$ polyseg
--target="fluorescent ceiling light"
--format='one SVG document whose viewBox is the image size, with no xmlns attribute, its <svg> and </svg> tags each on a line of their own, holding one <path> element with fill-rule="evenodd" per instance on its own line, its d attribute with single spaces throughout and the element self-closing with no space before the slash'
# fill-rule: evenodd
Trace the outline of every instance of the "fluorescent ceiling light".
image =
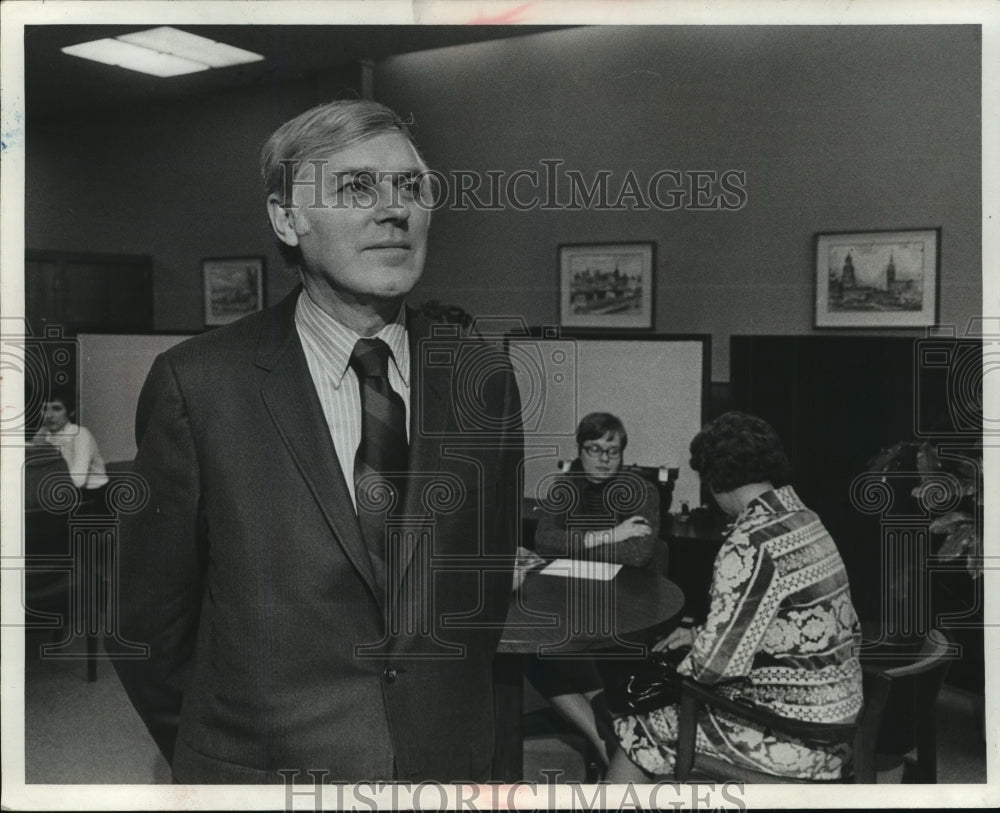
<svg viewBox="0 0 1000 813">
<path fill-rule="evenodd" d="M 203 71 L 208 69 L 263 60 L 263 56 L 169 27 L 160 27 L 144 31 L 65 47 L 61 49 L 64 53 L 161 77 L 167 77 Z"/>
<path fill-rule="evenodd" d="M 213 68 L 217 68 L 259 61 L 265 59 L 261 55 L 167 26 L 119 36 L 122 41 L 205 64 Z"/>
<path fill-rule="evenodd" d="M 61 48 L 64 53 L 161 77 L 167 77 L 207 70 L 208 65 L 123 42 L 116 39 L 103 39 Z"/>
</svg>

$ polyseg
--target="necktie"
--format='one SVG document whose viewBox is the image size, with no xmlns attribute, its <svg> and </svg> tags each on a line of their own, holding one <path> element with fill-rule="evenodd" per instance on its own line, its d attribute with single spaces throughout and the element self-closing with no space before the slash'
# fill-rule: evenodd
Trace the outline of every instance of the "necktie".
<svg viewBox="0 0 1000 813">
<path fill-rule="evenodd" d="M 350 361 L 350 367 L 358 377 L 362 414 L 361 437 L 354 464 L 355 493 L 359 522 L 379 582 L 385 584 L 386 538 L 385 522 L 388 506 L 383 498 L 387 487 L 395 489 L 397 506 L 402 499 L 408 456 L 404 400 L 389 386 L 388 364 L 391 351 L 384 341 L 377 339 L 359 339 L 355 346 Z"/>
</svg>

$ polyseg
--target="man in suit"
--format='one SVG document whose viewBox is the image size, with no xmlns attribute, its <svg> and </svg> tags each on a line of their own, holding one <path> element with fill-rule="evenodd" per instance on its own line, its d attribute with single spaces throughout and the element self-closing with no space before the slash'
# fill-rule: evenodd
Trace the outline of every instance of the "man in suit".
<svg viewBox="0 0 1000 813">
<path fill-rule="evenodd" d="M 382 105 L 362 100 L 324 104 L 286 123 L 273 134 L 261 153 L 269 216 L 283 253 L 298 268 L 302 285 L 276 307 L 183 343 L 157 358 L 137 405 L 137 470 L 149 484 L 147 506 L 121 522 L 119 638 L 149 645 L 148 659 L 116 659 L 116 668 L 134 704 L 181 783 L 276 782 L 317 770 L 322 781 L 401 780 L 484 780 L 489 778 L 493 733 L 491 666 L 509 603 L 517 527 L 522 441 L 518 392 L 504 352 L 489 342 L 434 330 L 402 303 L 422 273 L 430 216 L 419 186 L 425 166 L 402 120 Z"/>
</svg>

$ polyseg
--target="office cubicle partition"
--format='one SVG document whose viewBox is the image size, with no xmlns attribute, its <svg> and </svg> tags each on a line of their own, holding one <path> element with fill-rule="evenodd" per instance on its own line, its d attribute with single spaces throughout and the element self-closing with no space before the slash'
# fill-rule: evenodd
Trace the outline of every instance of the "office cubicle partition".
<svg viewBox="0 0 1000 813">
<path fill-rule="evenodd" d="M 689 465 L 688 445 L 705 421 L 708 400 L 710 356 L 710 335 L 632 335 L 614 336 L 583 333 L 562 333 L 554 329 L 531 330 L 531 335 L 507 337 L 508 350 L 520 388 L 526 431 L 525 497 L 535 498 L 544 478 L 555 470 L 559 461 L 576 458 L 575 429 L 581 417 L 590 412 L 606 410 L 622 418 L 630 439 L 623 459 L 626 464 L 680 469 L 673 496 L 674 507 L 686 501 L 692 508 L 700 505 L 700 481 Z"/>
<path fill-rule="evenodd" d="M 106 462 L 132 460 L 136 452 L 134 433 L 135 412 L 141 387 L 154 360 L 158 354 L 189 337 L 191 334 L 111 334 L 81 333 L 77 336 L 79 360 L 79 422 L 93 432 Z"/>
</svg>

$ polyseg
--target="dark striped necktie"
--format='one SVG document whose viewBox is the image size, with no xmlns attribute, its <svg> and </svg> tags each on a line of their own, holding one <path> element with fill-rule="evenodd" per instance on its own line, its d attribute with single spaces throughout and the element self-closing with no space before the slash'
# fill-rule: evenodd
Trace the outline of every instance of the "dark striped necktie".
<svg viewBox="0 0 1000 813">
<path fill-rule="evenodd" d="M 385 499 L 387 486 L 395 491 L 397 507 L 402 503 L 408 459 L 405 404 L 399 394 L 392 390 L 388 378 L 388 365 L 391 352 L 385 341 L 376 338 L 358 340 L 350 360 L 350 367 L 358 377 L 362 415 L 361 438 L 354 462 L 355 495 L 359 522 L 379 581 L 384 584 L 387 537 L 385 523 L 388 505 Z"/>
</svg>

